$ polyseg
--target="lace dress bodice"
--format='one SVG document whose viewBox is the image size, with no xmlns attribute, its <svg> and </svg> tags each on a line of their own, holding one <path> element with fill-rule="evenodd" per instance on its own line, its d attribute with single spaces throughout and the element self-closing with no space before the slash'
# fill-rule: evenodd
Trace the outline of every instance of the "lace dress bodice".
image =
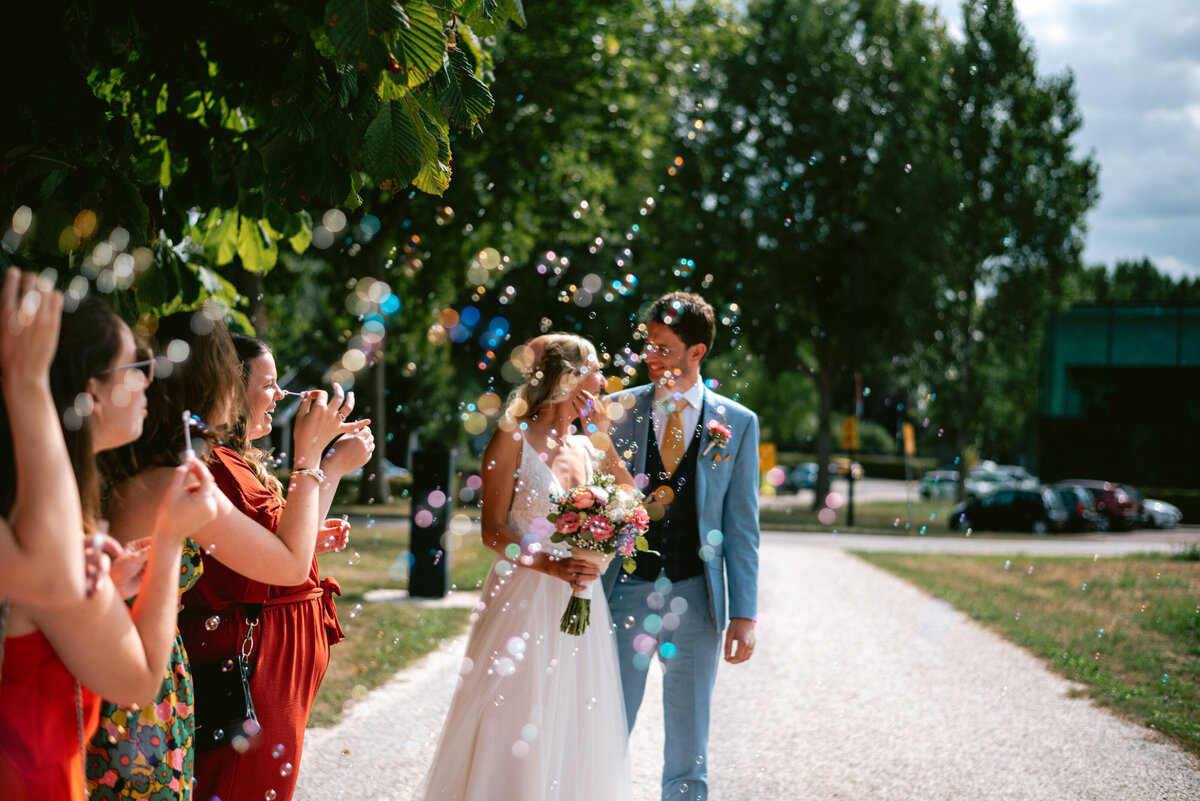
<svg viewBox="0 0 1200 801">
<path fill-rule="evenodd" d="M 562 487 L 554 473 L 524 436 L 522 436 L 522 455 L 508 517 L 508 525 L 513 531 L 523 534 L 530 533 L 547 542 L 553 529 L 544 523 L 539 523 L 555 510 L 553 497 L 564 493 L 567 488 Z M 586 465 L 586 475 L 590 478 L 600 464 L 600 456 L 589 442 L 587 446 Z"/>
</svg>

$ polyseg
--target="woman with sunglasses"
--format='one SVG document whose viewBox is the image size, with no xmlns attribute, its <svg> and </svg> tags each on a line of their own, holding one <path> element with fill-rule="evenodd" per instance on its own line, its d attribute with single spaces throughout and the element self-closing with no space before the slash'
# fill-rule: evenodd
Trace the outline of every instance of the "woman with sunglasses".
<svg viewBox="0 0 1200 801">
<path fill-rule="evenodd" d="M 317 473 L 325 445 L 358 426 L 342 421 L 349 408 L 339 390 L 331 401 L 324 391 L 311 391 L 301 402 L 293 425 L 295 465 L 287 503 L 261 509 L 248 505 L 242 492 L 254 475 L 245 461 L 222 443 L 228 442 L 245 400 L 240 362 L 224 322 L 209 310 L 171 315 L 158 321 L 154 336 L 160 364 L 186 353 L 187 357 L 151 385 L 145 434 L 137 443 L 117 454 L 116 474 L 129 477 L 118 484 L 109 508 L 116 537 L 145 525 L 166 488 L 167 476 L 187 444 L 181 420 L 197 421 L 192 443 L 202 453 L 220 491 L 218 515 L 192 535 L 204 552 L 204 577 L 192 573 L 179 587 L 186 591 L 210 574 L 235 577 L 245 587 L 263 587 L 262 592 L 213 606 L 200 621 L 190 612 L 180 618 L 179 660 L 149 721 L 146 710 L 113 712 L 111 726 L 104 724 L 91 743 L 88 772 L 93 798 L 209 799 L 214 793 L 192 780 L 197 758 L 195 703 L 191 670 L 232 659 L 249 641 L 253 660 L 261 659 L 260 641 L 275 622 L 265 613 L 261 622 L 252 622 L 249 604 L 265 602 L 271 585 L 294 586 L 307 580 L 324 513 Z M 263 759 L 262 735 L 239 742 L 238 747 L 253 747 L 258 760 Z M 217 750 L 232 751 L 234 744 L 224 744 Z M 227 801 L 233 796 L 223 792 L 215 794 Z M 171 745 L 164 761 L 163 743 Z M 123 781 L 117 794 L 107 792 Z"/>
<path fill-rule="evenodd" d="M 168 473 L 161 496 L 136 534 L 150 537 L 142 576 L 131 580 L 138 598 L 128 607 L 112 577 L 101 578 L 92 597 L 61 609 L 41 609 L 13 603 L 0 682 L 0 797 L 8 801 L 82 799 L 85 793 L 81 750 L 84 738 L 95 728 L 100 695 L 126 705 L 149 704 L 159 689 L 172 646 L 176 614 L 177 572 L 186 535 L 215 516 L 218 496 L 208 471 L 192 457 Z M 146 407 L 144 374 L 131 366 L 137 361 L 134 339 L 128 326 L 101 300 L 89 297 L 62 318 L 59 340 L 50 371 L 50 384 L 78 489 L 78 506 L 68 505 L 56 524 L 92 535 L 102 529 L 100 483 L 96 454 L 131 443 L 141 433 Z M 0 464 L 5 499 L 13 497 L 15 470 Z M 12 432 L 4 425 L 0 438 L 34 436 L 29 431 Z M 13 511 L 7 503 L 0 513 L 6 516 Z"/>
</svg>

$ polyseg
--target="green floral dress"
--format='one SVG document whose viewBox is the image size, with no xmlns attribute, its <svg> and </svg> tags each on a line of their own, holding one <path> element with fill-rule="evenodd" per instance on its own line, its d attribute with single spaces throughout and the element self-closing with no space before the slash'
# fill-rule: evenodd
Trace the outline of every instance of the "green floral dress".
<svg viewBox="0 0 1200 801">
<path fill-rule="evenodd" d="M 123 708 L 105 701 L 101 705 L 100 724 L 87 749 L 86 772 L 90 801 L 108 801 L 118 799 L 148 799 L 152 801 L 189 801 L 192 797 L 194 753 L 194 698 L 187 653 L 177 630 L 173 649 L 162 686 L 152 706 Z M 203 572 L 200 547 L 190 539 L 185 543 L 181 565 L 180 592 L 189 590 Z"/>
</svg>

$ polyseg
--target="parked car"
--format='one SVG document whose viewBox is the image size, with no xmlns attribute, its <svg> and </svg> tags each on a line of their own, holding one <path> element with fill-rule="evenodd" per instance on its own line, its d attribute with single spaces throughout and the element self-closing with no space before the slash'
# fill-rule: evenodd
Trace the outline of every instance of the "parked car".
<svg viewBox="0 0 1200 801">
<path fill-rule="evenodd" d="M 980 466 L 970 472 L 964 482 L 966 496 L 983 497 L 999 489 L 1015 486 L 1015 480 L 1011 474 L 997 469 L 993 466 Z"/>
<path fill-rule="evenodd" d="M 993 469 L 1007 474 L 1011 477 L 1014 486 L 1025 489 L 1036 489 L 1042 485 L 1039 478 L 1031 474 L 1024 467 L 1017 465 L 992 465 Z"/>
<path fill-rule="evenodd" d="M 1143 521 L 1152 528 L 1170 528 L 1178 524 L 1182 519 L 1182 514 L 1180 509 L 1172 504 L 1163 501 L 1152 499 L 1145 499 L 1142 506 L 1143 514 Z"/>
<path fill-rule="evenodd" d="M 957 485 L 960 479 L 960 473 L 956 470 L 936 470 L 925 473 L 920 480 L 920 493 L 925 499 L 948 498 L 955 496 Z"/>
<path fill-rule="evenodd" d="M 1030 489 L 1004 488 L 979 498 L 972 498 L 955 506 L 950 515 L 949 526 L 951 530 L 963 530 L 1030 531 L 1041 534 L 1061 531 L 1067 522 L 1068 515 L 1057 494 L 1049 488 Z"/>
<path fill-rule="evenodd" d="M 791 493 L 796 492 L 800 489 L 811 489 L 815 487 L 817 479 L 818 463 L 809 461 L 799 463 L 787 473 L 784 481 L 776 487 L 777 493 Z M 844 476 L 846 470 L 850 465 L 849 461 L 844 459 L 828 463 L 828 472 L 831 479 L 840 476 Z M 863 477 L 864 473 L 861 463 L 853 462 L 854 477 L 858 479 Z"/>
<path fill-rule="evenodd" d="M 1010 487 L 1026 489 L 1038 489 L 1041 485 L 1039 479 L 1019 465 L 1003 465 L 987 460 L 971 471 L 965 482 L 965 491 L 967 495 L 981 497 L 1001 488 Z"/>
<path fill-rule="evenodd" d="M 1097 511 L 1094 499 L 1088 489 L 1076 484 L 1064 484 L 1060 483 L 1052 487 L 1067 511 L 1068 517 L 1063 531 L 1078 532 L 1093 531 L 1101 527 L 1101 514 Z"/>
<path fill-rule="evenodd" d="M 1129 530 L 1135 528 L 1138 524 L 1141 513 L 1141 497 L 1137 490 L 1129 485 L 1097 480 L 1068 479 L 1058 482 L 1053 486 L 1077 485 L 1086 489 L 1092 496 L 1099 514 L 1096 529 L 1100 531 L 1115 530 Z"/>
<path fill-rule="evenodd" d="M 411 472 L 405 468 L 396 466 L 385 458 L 384 463 L 384 476 L 389 479 L 398 478 L 407 478 Z M 363 470 L 361 467 L 344 474 L 348 478 L 356 478 L 361 477 Z"/>
<path fill-rule="evenodd" d="M 794 467 L 788 474 L 788 482 L 793 488 L 792 492 L 801 489 L 811 489 L 815 486 L 818 472 L 818 464 L 815 462 L 801 462 Z"/>
</svg>

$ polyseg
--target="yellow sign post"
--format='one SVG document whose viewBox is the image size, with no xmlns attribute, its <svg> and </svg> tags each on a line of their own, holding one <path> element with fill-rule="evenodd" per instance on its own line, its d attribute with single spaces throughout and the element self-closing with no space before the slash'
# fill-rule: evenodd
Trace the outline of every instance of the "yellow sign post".
<svg viewBox="0 0 1200 801">
<path fill-rule="evenodd" d="M 859 445 L 857 426 L 857 418 L 852 416 L 843 417 L 843 424 L 841 445 L 844 450 L 851 451 L 857 450 Z"/>
<path fill-rule="evenodd" d="M 758 451 L 760 476 L 762 476 L 775 467 L 777 463 L 777 446 L 773 443 L 760 443 Z"/>
</svg>

